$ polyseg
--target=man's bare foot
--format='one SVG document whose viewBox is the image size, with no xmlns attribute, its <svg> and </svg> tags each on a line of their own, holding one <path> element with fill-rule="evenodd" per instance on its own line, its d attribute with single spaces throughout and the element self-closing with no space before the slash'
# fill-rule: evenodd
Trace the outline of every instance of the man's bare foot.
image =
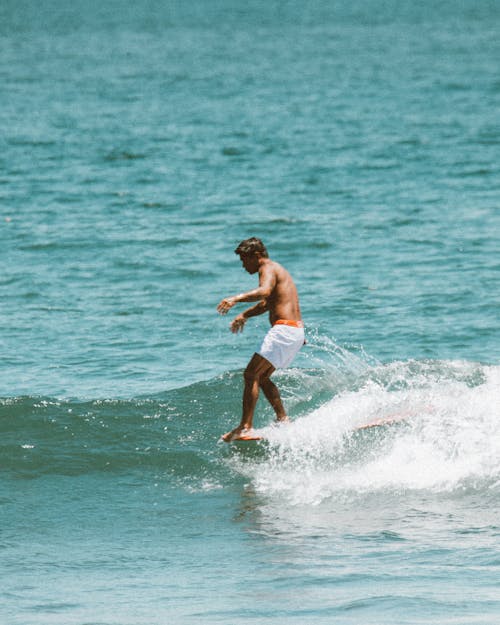
<svg viewBox="0 0 500 625">
<path fill-rule="evenodd" d="M 291 421 L 289 417 L 287 416 L 283 416 L 285 417 L 278 418 L 277 417 L 276 422 L 280 424 L 283 423 L 290 423 Z"/>
<path fill-rule="evenodd" d="M 251 428 L 247 428 L 239 426 L 238 427 L 231 431 L 225 434 L 221 437 L 223 441 L 228 443 L 239 438 L 242 434 L 247 434 L 251 432 Z"/>
</svg>

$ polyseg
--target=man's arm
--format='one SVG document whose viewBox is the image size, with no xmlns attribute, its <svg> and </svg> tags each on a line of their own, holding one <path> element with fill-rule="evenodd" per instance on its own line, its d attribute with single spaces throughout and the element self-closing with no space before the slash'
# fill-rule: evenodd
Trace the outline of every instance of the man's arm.
<svg viewBox="0 0 500 625">
<path fill-rule="evenodd" d="M 231 331 L 234 333 L 242 332 L 245 324 L 248 318 L 259 315 L 264 313 L 269 309 L 268 304 L 266 300 L 262 300 L 261 302 L 243 312 L 236 316 L 234 320 L 231 322 L 230 327 Z"/>
<path fill-rule="evenodd" d="M 259 287 L 245 293 L 241 293 L 237 295 L 223 299 L 219 304 L 217 309 L 220 314 L 225 314 L 236 304 L 242 302 L 249 302 L 265 300 L 271 295 L 276 283 L 276 277 L 275 273 L 271 267 L 265 266 L 259 270 Z M 266 311 L 262 309 L 262 311 L 254 314 L 261 314 Z"/>
</svg>

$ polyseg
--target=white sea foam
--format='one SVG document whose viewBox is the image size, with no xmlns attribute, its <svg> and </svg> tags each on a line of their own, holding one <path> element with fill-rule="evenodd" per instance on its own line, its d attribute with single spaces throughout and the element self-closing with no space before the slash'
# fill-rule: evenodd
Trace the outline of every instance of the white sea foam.
<svg viewBox="0 0 500 625">
<path fill-rule="evenodd" d="M 500 433 L 498 427 L 500 419 L 500 368 L 461 362 L 449 363 L 396 363 L 375 369 L 359 390 L 343 392 L 315 410 L 297 419 L 288 426 L 264 428 L 264 432 L 269 441 L 269 453 L 255 461 L 243 463 L 240 468 L 248 475 L 259 492 L 274 496 L 284 496 L 293 504 L 317 504 L 327 498 L 386 490 L 401 492 L 409 490 L 425 490 L 436 493 L 470 489 L 497 488 L 500 476 Z M 404 416 L 402 421 L 389 426 L 364 429 L 357 428 L 381 419 L 392 419 Z"/>
</svg>

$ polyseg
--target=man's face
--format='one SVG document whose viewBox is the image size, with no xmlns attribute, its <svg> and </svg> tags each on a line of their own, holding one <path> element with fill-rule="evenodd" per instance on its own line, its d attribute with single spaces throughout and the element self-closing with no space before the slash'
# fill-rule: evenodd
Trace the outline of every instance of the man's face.
<svg viewBox="0 0 500 625">
<path fill-rule="evenodd" d="M 255 274 L 259 269 L 259 256 L 256 254 L 240 254 L 240 258 L 243 266 L 246 271 L 251 274 Z"/>
</svg>

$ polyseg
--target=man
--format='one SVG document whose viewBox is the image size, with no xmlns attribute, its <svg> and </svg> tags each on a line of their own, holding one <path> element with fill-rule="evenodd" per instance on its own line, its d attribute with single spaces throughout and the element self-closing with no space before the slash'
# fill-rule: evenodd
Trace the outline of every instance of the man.
<svg viewBox="0 0 500 625">
<path fill-rule="evenodd" d="M 234 334 L 242 331 L 248 318 L 268 312 L 271 325 L 259 351 L 253 355 L 244 373 L 244 385 L 242 415 L 240 425 L 222 437 L 225 442 L 231 442 L 252 428 L 254 412 L 260 388 L 275 411 L 278 422 L 289 421 L 284 409 L 278 389 L 269 378 L 277 368 L 288 367 L 304 343 L 304 327 L 302 322 L 297 289 L 289 273 L 279 264 L 271 260 L 265 247 L 259 238 L 250 238 L 240 243 L 235 252 L 240 258 L 244 269 L 251 274 L 259 273 L 259 286 L 253 290 L 223 299 L 216 308 L 220 314 L 226 314 L 235 305 L 241 302 L 259 302 L 236 316 L 229 326 Z"/>
</svg>

